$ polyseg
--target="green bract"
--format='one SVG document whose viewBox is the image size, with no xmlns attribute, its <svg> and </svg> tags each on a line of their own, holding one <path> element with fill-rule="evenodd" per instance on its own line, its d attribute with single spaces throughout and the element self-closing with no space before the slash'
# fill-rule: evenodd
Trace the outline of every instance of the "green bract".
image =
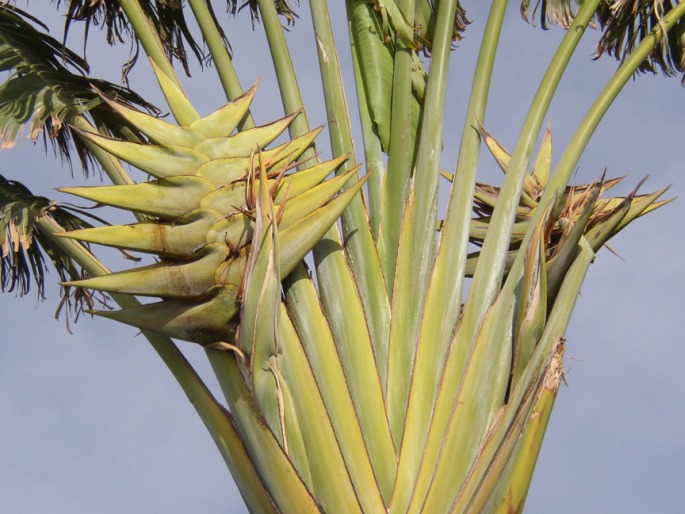
<svg viewBox="0 0 685 514">
<path fill-rule="evenodd" d="M 186 126 L 177 126 L 106 100 L 121 115 L 149 139 L 151 143 L 134 143 L 107 138 L 91 132 L 81 132 L 81 136 L 114 156 L 139 168 L 157 179 L 145 183 L 116 186 L 64 188 L 63 192 L 148 216 L 148 220 L 131 225 L 84 229 L 63 234 L 72 239 L 154 254 L 164 259 L 158 264 L 64 284 L 115 293 L 160 297 L 163 301 L 115 312 L 101 311 L 97 314 L 173 337 L 208 345 L 228 341 L 238 325 L 231 322 L 237 317 L 254 246 L 257 210 L 263 202 L 278 213 L 278 219 L 271 217 L 268 222 L 280 243 L 278 276 L 287 276 L 335 221 L 364 181 L 359 182 L 345 193 L 336 196 L 355 170 L 328 181 L 323 181 L 345 161 L 343 157 L 291 173 L 299 158 L 320 130 L 315 130 L 302 137 L 267 151 L 267 146 L 285 130 L 295 117 L 290 116 L 271 124 L 231 135 L 246 114 L 255 91 L 254 89 L 217 111 Z M 263 188 L 269 193 L 261 201 L 258 192 Z"/>
</svg>

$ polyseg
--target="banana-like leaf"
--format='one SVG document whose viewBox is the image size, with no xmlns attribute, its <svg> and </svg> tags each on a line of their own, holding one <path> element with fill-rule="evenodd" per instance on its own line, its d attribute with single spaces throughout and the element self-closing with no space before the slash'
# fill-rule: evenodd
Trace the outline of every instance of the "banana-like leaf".
<svg viewBox="0 0 685 514">
<path fill-rule="evenodd" d="M 373 1 L 366 2 L 355 2 L 353 9 L 353 16 L 351 22 L 351 29 L 358 41 L 356 48 L 361 73 L 370 115 L 381 141 L 383 149 L 387 154 L 390 147 L 390 133 L 392 125 L 391 109 L 394 63 L 392 46 L 383 40 L 383 29 L 381 15 L 374 10 Z M 419 112 L 418 101 L 414 96 L 411 113 L 412 127 L 412 133 L 416 132 Z M 394 0 L 386 4 L 392 8 Z M 380 12 L 387 12 L 386 8 Z"/>
</svg>

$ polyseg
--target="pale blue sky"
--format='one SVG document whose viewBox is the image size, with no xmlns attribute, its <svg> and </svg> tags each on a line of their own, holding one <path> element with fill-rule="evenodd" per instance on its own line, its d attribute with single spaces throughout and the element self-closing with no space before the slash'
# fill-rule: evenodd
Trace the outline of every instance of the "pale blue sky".
<svg viewBox="0 0 685 514">
<path fill-rule="evenodd" d="M 68 335 L 63 322 L 52 319 L 58 298 L 53 287 L 46 302 L 0 295 L 0 317 L 4 325 L 0 347 L 0 513 L 241 513 L 245 510 L 216 449 L 187 400 L 147 343 L 135 330 L 104 320 L 82 318 Z M 527 503 L 527 513 L 541 514 L 677 512 L 685 502 L 685 382 L 682 326 L 685 284 L 685 207 L 680 200 L 633 224 L 610 244 L 624 260 L 603 249 L 590 270 L 567 335 L 566 374 L 569 387 L 562 386 Z M 609 176 L 629 175 L 621 192 L 626 192 L 647 174 L 646 192 L 672 184 L 671 196 L 684 196 L 682 119 L 685 112 L 685 92 L 677 79 L 643 76 L 628 84 L 598 131 L 578 169 L 579 182 L 598 178 L 606 166 Z M 494 90 L 484 125 L 506 146 L 512 147 L 538 80 L 561 34 L 559 30 L 544 32 L 519 21 L 518 2 L 512 2 L 498 57 Z M 589 32 L 549 114 L 557 157 L 593 98 L 616 67 L 612 60 L 591 61 L 596 33 Z M 217 3 L 217 14 L 225 21 L 243 86 L 263 78 L 254 106 L 258 123 L 268 122 L 282 114 L 260 27 L 251 34 L 247 12 L 234 21 Z M 445 169 L 453 170 L 462 123 L 464 96 L 473 71 L 473 61 L 486 13 L 485 2 L 463 2 L 473 23 L 453 57 L 449 119 L 445 132 Z M 37 194 L 59 198 L 53 188 L 83 182 L 78 172 L 73 180 L 56 160 L 25 140 L 16 150 L 0 152 L 0 175 L 24 180 Z M 307 78 L 302 84 L 311 125 L 324 124 L 319 83 L 307 69 L 316 65 L 304 1 L 301 19 L 291 31 L 297 69 Z M 188 92 L 204 114 L 219 106 L 215 77 L 211 68 L 187 83 Z M 88 52 L 95 74 L 118 80 L 118 54 L 93 46 Z M 184 343 L 183 349 L 201 369 L 207 370 L 201 351 Z M 482 179 L 498 179 L 493 161 L 484 153 Z M 134 88 L 148 76 L 141 70 L 132 77 Z M 326 154 L 325 135 L 320 136 L 319 147 Z M 141 90 L 155 91 L 147 81 Z M 343 23 L 336 34 L 345 38 Z"/>
</svg>

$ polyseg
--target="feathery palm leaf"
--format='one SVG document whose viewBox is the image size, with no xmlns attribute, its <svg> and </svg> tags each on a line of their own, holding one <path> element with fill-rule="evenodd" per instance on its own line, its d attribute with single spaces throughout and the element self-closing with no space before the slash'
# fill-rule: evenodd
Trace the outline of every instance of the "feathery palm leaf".
<svg viewBox="0 0 685 514">
<path fill-rule="evenodd" d="M 88 66 L 80 57 L 47 34 L 37 29 L 27 21 L 25 13 L 10 5 L 2 5 L 0 9 L 0 71 L 10 71 L 9 75 L 0 88 L 0 133 L 3 147 L 11 147 L 25 125 L 29 124 L 29 136 L 35 140 L 41 135 L 64 157 L 69 161 L 73 147 L 86 171 L 91 159 L 89 149 L 74 133 L 69 125 L 76 117 L 87 114 L 95 125 L 115 136 L 137 137 L 137 133 L 119 119 L 93 88 L 96 88 L 126 104 L 140 106 L 150 111 L 157 112 L 153 106 L 133 91 L 102 80 L 87 77 Z"/>
<path fill-rule="evenodd" d="M 63 250 L 58 243 L 41 229 L 39 219 L 48 217 L 66 230 L 75 230 L 87 228 L 91 225 L 67 210 L 44 197 L 35 196 L 23 185 L 15 181 L 8 180 L 0 174 L 0 245 L 2 264 L 0 276 L 0 287 L 2 291 L 16 292 L 23 295 L 29 292 L 33 279 L 40 297 L 44 295 L 45 277 L 48 270 L 46 255 L 52 264 L 62 282 L 83 278 L 84 274 L 68 253 Z M 90 309 L 93 305 L 88 295 L 79 295 L 76 307 L 82 302 Z M 62 293 L 65 298 L 69 295 L 69 290 L 65 288 Z"/>
<path fill-rule="evenodd" d="M 158 33 L 170 61 L 176 59 L 180 62 L 189 77 L 190 71 L 186 43 L 201 65 L 207 58 L 203 49 L 195 39 L 187 23 L 181 1 L 175 0 L 153 1 L 148 0 L 141 2 L 141 6 Z M 124 42 L 131 37 L 137 47 L 138 42 L 133 35 L 128 20 L 121 9 L 119 2 L 115 0 L 55 0 L 58 8 L 63 3 L 68 3 L 65 24 L 65 41 L 73 22 L 84 22 L 85 44 L 87 43 L 91 25 L 103 27 L 106 31 L 106 40 L 111 45 Z M 124 82 L 129 71 L 136 63 L 138 51 L 135 51 L 132 60 L 124 65 Z M 226 44 L 229 43 L 214 16 L 211 3 L 207 1 L 207 6 Z"/>
<path fill-rule="evenodd" d="M 237 0 L 226 0 L 228 10 L 234 15 L 239 11 L 248 6 L 253 21 L 259 21 L 260 17 L 260 10 L 258 0 L 245 0 L 240 2 Z M 293 25 L 299 17 L 287 0 L 272 0 L 277 13 L 285 18 L 288 25 Z"/>
<path fill-rule="evenodd" d="M 655 29 L 661 26 L 663 17 L 681 2 L 678 0 L 620 0 L 603 5 L 598 12 L 598 18 L 603 31 L 602 37 L 596 48 L 596 55 L 600 56 L 605 53 L 611 55 L 620 60 L 624 60 L 643 39 Z M 681 18 L 662 41 L 654 49 L 638 70 L 654 73 L 658 70 L 667 75 L 685 72 L 685 22 Z"/>
<path fill-rule="evenodd" d="M 640 43 L 655 29 L 661 26 L 663 17 L 679 4 L 679 0 L 624 0 L 612 1 L 606 0 L 601 2 L 596 14 L 596 18 L 602 31 L 602 35 L 596 47 L 596 57 L 606 54 L 613 56 L 623 62 Z M 685 21 L 679 20 L 666 36 L 656 45 L 647 58 L 637 69 L 642 72 L 655 72 L 659 70 L 666 75 L 685 72 Z M 539 10 L 542 28 L 547 28 L 549 23 L 568 27 L 576 15 L 578 6 L 583 3 L 576 0 L 537 0 L 534 10 Z M 529 19 L 531 0 L 522 0 L 521 11 L 525 19 Z"/>
</svg>

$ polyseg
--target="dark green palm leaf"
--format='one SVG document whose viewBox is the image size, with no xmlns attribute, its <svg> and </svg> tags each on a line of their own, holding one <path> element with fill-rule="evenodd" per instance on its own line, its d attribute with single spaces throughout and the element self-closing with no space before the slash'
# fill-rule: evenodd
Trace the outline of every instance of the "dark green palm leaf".
<svg viewBox="0 0 685 514">
<path fill-rule="evenodd" d="M 64 158 L 70 161 L 71 152 L 74 147 L 85 171 L 90 163 L 90 154 L 84 143 L 73 134 L 68 124 L 73 122 L 75 117 L 83 114 L 87 115 L 95 126 L 114 135 L 130 134 L 132 129 L 125 124 L 98 95 L 94 88 L 126 104 L 138 106 L 153 112 L 159 112 L 141 97 L 130 90 L 103 80 L 94 79 L 87 76 L 88 67 L 84 60 L 46 33 L 34 28 L 23 11 L 3 4 L 0 8 L 0 71 L 9 72 L 9 76 L 0 87 L 0 135 L 3 147 L 11 146 L 27 124 L 30 136 L 35 140 L 42 134 Z"/>
<path fill-rule="evenodd" d="M 597 57 L 606 54 L 613 56 L 621 61 L 625 60 L 650 32 L 661 25 L 663 17 L 681 2 L 676 0 L 606 0 L 601 2 L 596 14 L 599 26 L 603 33 L 595 51 Z M 642 72 L 655 72 L 659 70 L 667 76 L 674 75 L 679 72 L 685 72 L 685 22 L 681 19 L 675 25 L 668 35 L 658 44 L 638 70 Z M 538 0 L 533 9 L 533 18 L 537 16 L 538 10 L 542 27 L 546 29 L 551 24 L 567 28 L 575 17 L 578 5 L 583 3 L 576 0 Z M 531 14 L 531 0 L 522 0 L 521 11 L 524 18 L 528 20 Z"/>
<path fill-rule="evenodd" d="M 44 279 L 48 269 L 46 257 L 51 261 L 61 281 L 75 280 L 83 276 L 83 272 L 63 250 L 55 243 L 54 239 L 41 230 L 39 220 L 48 217 L 66 230 L 71 230 L 90 227 L 89 224 L 45 197 L 35 196 L 21 183 L 9 180 L 0 175 L 0 290 L 24 295 L 29 292 L 33 280 L 40 298 L 44 293 Z M 64 288 L 62 292 L 65 299 L 71 292 Z M 76 302 L 82 301 L 91 298 L 80 295 Z"/>
<path fill-rule="evenodd" d="M 170 60 L 177 59 L 183 66 L 186 74 L 190 75 L 186 43 L 201 64 L 206 59 L 206 55 L 189 30 L 184 14 L 181 0 L 146 0 L 139 3 L 157 31 Z M 116 0 L 56 0 L 57 8 L 63 3 L 68 4 L 65 25 L 65 39 L 73 22 L 85 22 L 84 30 L 86 42 L 91 25 L 100 26 L 106 29 L 106 41 L 111 45 L 130 39 L 131 31 L 128 21 Z M 137 56 L 137 51 L 131 62 L 124 64 L 124 77 L 135 63 Z M 211 4 L 207 3 L 211 13 Z"/>
<path fill-rule="evenodd" d="M 547 29 L 550 25 L 559 25 L 568 28 L 576 14 L 576 10 L 577 0 L 537 0 L 533 9 L 532 19 L 534 20 L 539 11 L 540 22 L 543 29 Z M 530 9 L 531 5 L 530 0 L 522 0 L 521 5 L 521 14 L 527 22 L 531 17 Z"/>
<path fill-rule="evenodd" d="M 660 26 L 662 18 L 678 4 L 678 0 L 621 0 L 613 2 L 607 2 L 598 10 L 598 18 L 603 31 L 603 35 L 596 48 L 596 55 L 600 56 L 605 53 L 613 56 L 620 60 L 624 60 L 643 39 L 654 29 Z M 640 67 L 640 71 L 655 72 L 659 70 L 666 75 L 673 75 L 685 71 L 685 21 L 681 19 L 653 51 Z"/>
<path fill-rule="evenodd" d="M 241 2 L 237 0 L 227 0 L 227 9 L 234 15 L 245 7 L 249 6 L 250 11 L 253 21 L 259 21 L 259 8 L 257 0 L 245 0 Z M 295 21 L 299 17 L 289 4 L 287 0 L 273 0 L 278 13 L 286 19 L 288 25 L 293 25 Z"/>
</svg>

